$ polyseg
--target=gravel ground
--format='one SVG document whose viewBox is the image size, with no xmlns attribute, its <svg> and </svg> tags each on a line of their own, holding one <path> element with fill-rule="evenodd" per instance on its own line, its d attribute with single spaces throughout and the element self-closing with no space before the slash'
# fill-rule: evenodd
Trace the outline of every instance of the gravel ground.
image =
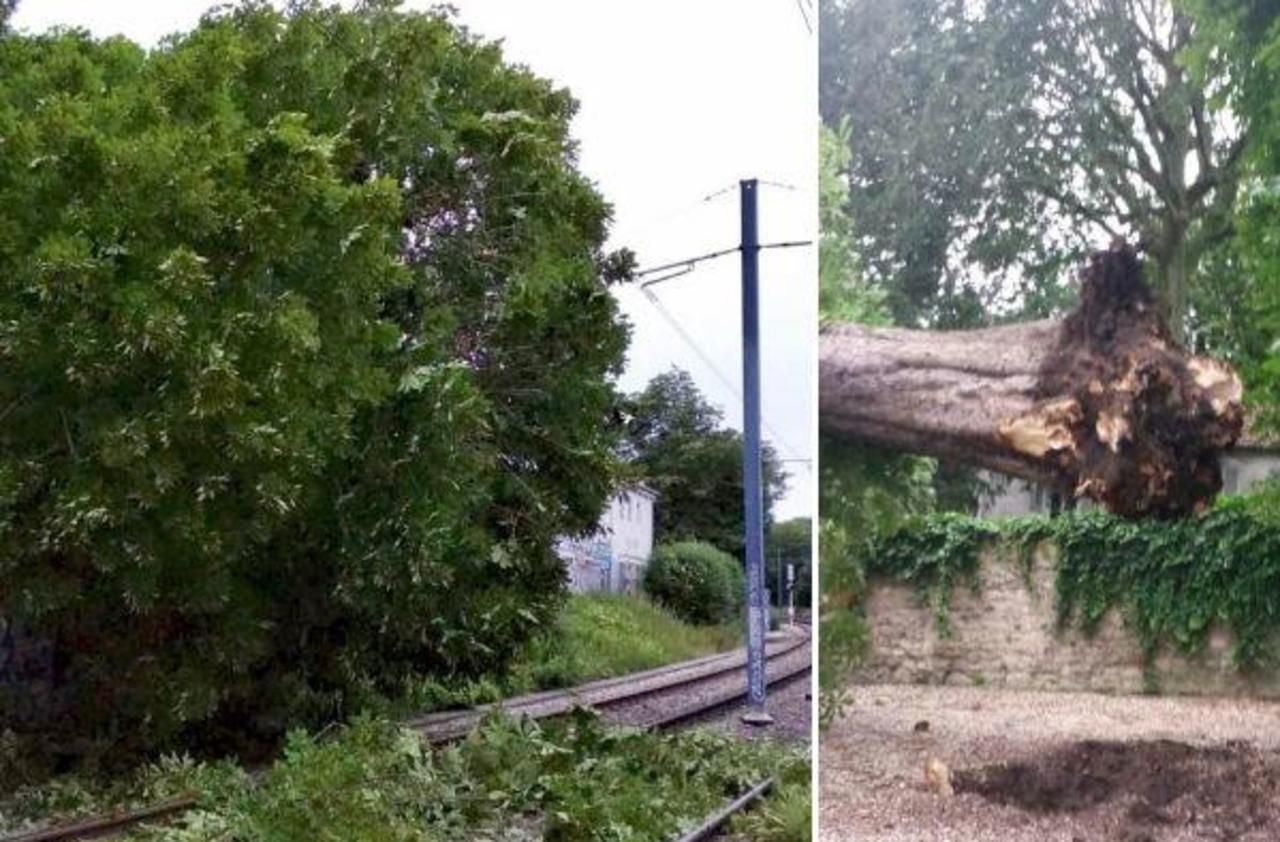
<svg viewBox="0 0 1280 842">
<path fill-rule="evenodd" d="M 1280 703 L 1230 699 L 1134 697 L 1014 691 L 964 687 L 856 686 L 855 702 L 846 715 L 821 736 L 820 839 L 877 842 L 1173 842 L 1210 839 L 1239 842 L 1272 842 L 1280 838 Z M 1006 789 L 1052 783 L 1054 797 L 1087 795 L 1063 810 L 995 803 L 972 789 L 1002 773 Z M 957 777 L 957 795 L 943 799 L 923 784 L 923 762 L 929 755 L 943 760 Z M 1121 776 L 1123 786 L 1114 790 L 1097 783 L 1111 774 Z M 1027 766 L 972 772 L 987 765 L 1020 762 Z M 1122 741 L 1087 745 L 1080 741 Z"/>
<path fill-rule="evenodd" d="M 767 695 L 766 709 L 774 718 L 773 725 L 762 727 L 752 726 L 742 722 L 741 717 L 748 707 L 744 704 L 738 704 L 689 721 L 689 727 L 706 727 L 733 732 L 744 739 L 774 739 L 801 744 L 809 744 L 811 737 L 811 672 L 802 674 L 783 683 L 769 688 Z M 802 651 L 808 656 L 810 648 L 806 645 Z"/>
<path fill-rule="evenodd" d="M 745 671 L 736 671 L 725 675 L 657 692 L 637 699 L 610 705 L 601 709 L 601 715 L 608 722 L 620 725 L 645 725 L 661 717 L 670 715 L 684 709 L 692 709 L 706 705 L 708 701 L 744 690 Z M 807 644 L 768 662 L 768 669 L 780 673 L 811 664 L 811 647 Z"/>
</svg>

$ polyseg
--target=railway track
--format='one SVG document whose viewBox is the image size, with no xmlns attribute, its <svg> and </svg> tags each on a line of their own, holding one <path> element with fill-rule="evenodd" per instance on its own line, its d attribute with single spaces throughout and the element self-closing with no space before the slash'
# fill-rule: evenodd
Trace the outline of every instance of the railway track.
<svg viewBox="0 0 1280 842">
<path fill-rule="evenodd" d="M 599 709 L 604 720 L 612 724 L 644 727 L 659 730 L 674 728 L 705 718 L 709 715 L 741 703 L 746 697 L 745 688 L 734 673 L 739 670 L 729 670 L 722 674 L 684 683 L 668 690 L 637 694 Z M 808 638 L 801 645 L 770 655 L 766 681 L 770 687 L 777 687 L 809 673 L 812 665 L 808 650 L 803 648 Z"/>
<path fill-rule="evenodd" d="M 404 725 L 419 731 L 431 743 L 447 742 L 468 734 L 481 719 L 495 710 L 501 710 L 509 716 L 545 719 L 564 714 L 576 707 L 597 709 L 609 721 L 646 727 L 670 727 L 709 709 L 721 706 L 743 696 L 741 687 L 731 694 L 715 693 L 714 704 L 703 704 L 683 715 L 672 712 L 645 720 L 620 722 L 610 718 L 610 712 L 625 705 L 633 705 L 643 701 L 673 698 L 711 684 L 741 671 L 745 664 L 745 652 L 736 651 L 635 674 L 608 679 L 569 689 L 537 693 L 462 711 L 432 713 L 405 721 Z M 766 656 L 769 664 L 776 664 L 808 643 L 808 636 L 794 635 L 786 639 L 776 639 L 767 645 Z M 794 669 L 784 675 L 776 670 L 769 676 L 771 684 L 794 677 Z M 676 705 L 679 711 L 692 705 Z"/>
<path fill-rule="evenodd" d="M 598 710 L 607 721 L 658 729 L 675 727 L 708 712 L 730 705 L 745 697 L 744 686 L 725 687 L 733 673 L 742 671 L 747 657 L 742 649 L 633 674 L 607 679 L 568 689 L 539 692 L 465 710 L 437 712 L 414 717 L 402 722 L 432 744 L 448 743 L 466 736 L 485 717 L 498 709 L 510 716 L 549 719 L 566 714 L 578 706 Z M 61 842 L 115 838 L 143 824 L 172 821 L 197 805 L 194 797 L 180 797 L 139 808 L 115 811 L 76 822 L 0 837 L 0 842 Z M 769 685 L 790 681 L 810 670 L 809 658 L 787 658 L 809 644 L 807 629 L 784 636 L 774 636 L 767 642 L 766 657 L 769 664 L 782 667 L 766 672 Z M 626 706 L 640 706 L 651 702 L 656 712 L 652 716 L 618 721 L 610 713 Z M 682 704 L 681 695 L 690 696 Z"/>
</svg>

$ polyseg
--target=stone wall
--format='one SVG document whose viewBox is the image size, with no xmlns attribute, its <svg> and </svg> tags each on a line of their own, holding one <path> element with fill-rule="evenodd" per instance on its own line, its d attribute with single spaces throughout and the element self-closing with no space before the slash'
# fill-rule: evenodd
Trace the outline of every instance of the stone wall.
<svg viewBox="0 0 1280 842">
<path fill-rule="evenodd" d="M 881 580 L 870 582 L 866 604 L 872 643 L 870 657 L 854 678 L 859 683 L 978 684 L 1019 689 L 1080 690 L 1114 693 L 1138 693 L 1153 689 L 1172 694 L 1242 695 L 1280 699 L 1280 673 L 1242 676 L 1231 663 L 1231 634 L 1220 628 L 1212 629 L 1205 649 L 1191 658 L 1163 651 L 1155 660 L 1154 687 L 1146 680 L 1140 646 L 1116 611 L 1109 612 L 1091 639 L 1074 629 L 1059 634 L 1055 624 L 1054 549 L 1045 544 L 1036 552 L 1029 583 L 1024 577 L 1012 549 L 987 549 L 981 559 L 982 590 L 975 595 L 965 583 L 957 583 L 950 600 L 950 637 L 939 636 L 931 606 L 921 604 L 911 587 Z"/>
</svg>

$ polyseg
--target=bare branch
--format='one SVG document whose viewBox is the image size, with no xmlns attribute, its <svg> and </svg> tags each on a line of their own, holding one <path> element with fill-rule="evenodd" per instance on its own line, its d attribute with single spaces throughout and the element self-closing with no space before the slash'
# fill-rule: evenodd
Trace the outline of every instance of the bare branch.
<svg viewBox="0 0 1280 842">
<path fill-rule="evenodd" d="M 1200 91 L 1191 91 L 1191 110 L 1194 128 L 1194 137 L 1200 172 L 1198 177 L 1202 178 L 1214 170 L 1211 151 L 1213 141 L 1212 134 L 1206 119 L 1204 109 L 1204 100 Z"/>
<path fill-rule="evenodd" d="M 1228 149 L 1223 161 L 1219 166 L 1200 173 L 1195 183 L 1187 191 L 1189 205 L 1193 206 L 1206 196 L 1212 189 L 1222 184 L 1227 180 L 1227 176 L 1233 174 L 1246 146 L 1246 138 L 1242 136 L 1236 139 Z"/>
</svg>

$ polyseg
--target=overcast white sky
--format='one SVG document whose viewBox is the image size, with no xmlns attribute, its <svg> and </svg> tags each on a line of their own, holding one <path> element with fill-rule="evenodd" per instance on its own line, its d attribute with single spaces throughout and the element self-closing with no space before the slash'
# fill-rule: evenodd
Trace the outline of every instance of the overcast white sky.
<svg viewBox="0 0 1280 842">
<path fill-rule="evenodd" d="M 612 245 L 636 250 L 642 268 L 734 246 L 738 237 L 737 180 L 750 177 L 794 186 L 792 190 L 763 185 L 760 194 L 760 241 L 813 239 L 816 231 L 817 109 L 816 44 L 801 11 L 816 19 L 806 0 L 542 0 L 454 0 L 460 22 L 483 36 L 504 41 L 508 57 L 569 88 L 582 105 L 574 126 L 582 167 L 616 209 Z M 741 382 L 739 257 L 730 255 L 653 289 L 664 305 L 715 365 L 707 365 L 636 289 L 618 290 L 619 303 L 634 327 L 623 389 L 634 390 L 673 365 L 687 370 L 735 428 L 741 425 Z M 761 252 L 762 381 L 765 433 L 785 459 L 809 459 L 815 450 L 816 252 L 812 247 Z M 84 27 L 101 36 L 121 34 L 148 46 L 170 32 L 192 28 L 210 0 L 114 0 L 21 0 L 12 25 L 33 32 L 58 24 Z M 811 466 L 789 461 L 790 491 L 775 512 L 779 519 L 813 514 L 816 503 Z M 408 8 L 425 8 L 433 4 L 409 0 Z M 702 198 L 733 185 L 712 200 Z"/>
</svg>

